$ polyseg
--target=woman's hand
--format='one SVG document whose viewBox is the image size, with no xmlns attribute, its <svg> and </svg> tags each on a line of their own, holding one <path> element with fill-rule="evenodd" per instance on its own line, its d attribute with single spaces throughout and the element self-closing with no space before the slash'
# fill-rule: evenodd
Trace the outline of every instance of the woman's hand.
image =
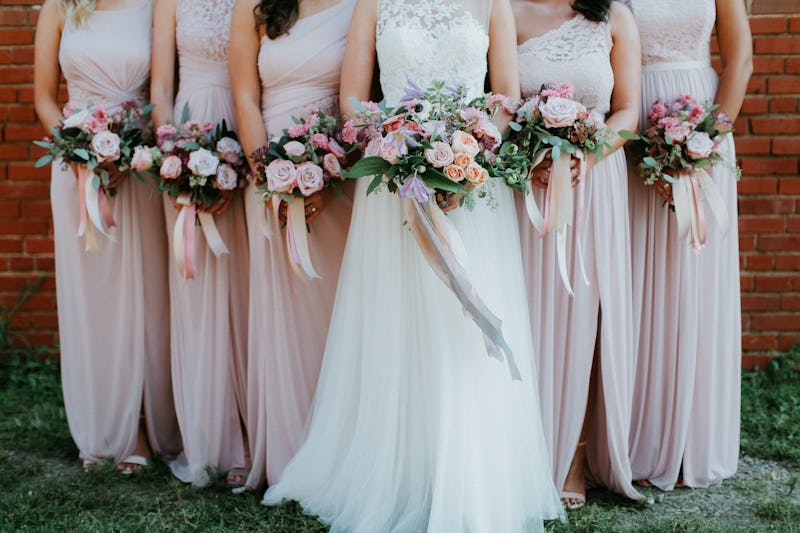
<svg viewBox="0 0 800 533">
<path fill-rule="evenodd" d="M 453 193 L 445 194 L 441 193 L 437 193 L 436 199 L 437 203 L 444 213 L 448 213 L 454 210 L 460 206 L 460 203 L 463 196 L 462 194 Z"/>
<path fill-rule="evenodd" d="M 220 215 L 227 211 L 230 207 L 235 191 L 230 190 L 221 191 L 221 197 L 219 201 L 212 206 L 208 207 L 200 207 L 198 211 L 206 212 L 212 215 Z"/>
<path fill-rule="evenodd" d="M 110 165 L 104 169 L 108 172 L 109 179 L 108 183 L 100 186 L 107 191 L 117 189 L 126 178 L 128 178 L 128 174 L 121 172 L 116 166 Z"/>
<path fill-rule="evenodd" d="M 531 171 L 531 183 L 536 187 L 545 189 L 548 185 L 553 163 L 551 158 L 549 155 Z M 570 171 L 573 188 L 580 180 L 580 159 L 572 156 L 570 164 Z"/>
<path fill-rule="evenodd" d="M 314 193 L 310 196 L 303 199 L 305 207 L 305 214 L 306 222 L 309 223 L 322 213 L 332 200 L 333 202 L 335 194 L 329 187 L 321 191 Z M 286 224 L 288 206 L 287 202 L 281 202 L 278 213 L 278 217 L 281 224 Z M 293 201 L 300 201 L 300 198 L 293 198 Z"/>
<path fill-rule="evenodd" d="M 656 180 L 653 186 L 660 196 L 670 205 L 674 204 L 672 193 L 672 185 L 668 182 L 660 179 Z"/>
</svg>

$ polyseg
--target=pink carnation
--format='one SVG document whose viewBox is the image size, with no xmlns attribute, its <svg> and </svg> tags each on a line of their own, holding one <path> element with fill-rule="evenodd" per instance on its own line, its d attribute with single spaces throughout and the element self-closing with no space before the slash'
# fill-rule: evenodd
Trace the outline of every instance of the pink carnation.
<svg viewBox="0 0 800 533">
<path fill-rule="evenodd" d="M 553 87 L 550 87 L 541 91 L 541 97 L 552 97 L 550 96 L 566 99 L 570 99 L 573 97 L 574 91 L 572 84 L 566 82 L 557 85 Z"/>
<path fill-rule="evenodd" d="M 657 123 L 661 119 L 667 116 L 669 111 L 667 107 L 664 103 L 660 101 L 656 101 L 652 106 L 648 114 L 648 118 L 651 123 Z"/>
<path fill-rule="evenodd" d="M 693 105 L 687 114 L 687 118 L 690 123 L 694 124 L 698 124 L 705 113 L 705 111 L 702 107 L 698 105 Z"/>
<path fill-rule="evenodd" d="M 322 133 L 317 133 L 312 135 L 311 135 L 310 139 L 312 143 L 315 148 L 319 148 L 327 151 L 328 149 L 329 141 L 328 136 Z"/>
<path fill-rule="evenodd" d="M 343 126 L 342 131 L 342 138 L 346 143 L 353 144 L 357 141 L 358 131 L 354 125 L 352 120 L 348 120 Z"/>
<path fill-rule="evenodd" d="M 288 133 L 290 137 L 296 138 L 301 137 L 308 133 L 308 127 L 304 124 L 297 124 L 288 128 Z"/>
</svg>

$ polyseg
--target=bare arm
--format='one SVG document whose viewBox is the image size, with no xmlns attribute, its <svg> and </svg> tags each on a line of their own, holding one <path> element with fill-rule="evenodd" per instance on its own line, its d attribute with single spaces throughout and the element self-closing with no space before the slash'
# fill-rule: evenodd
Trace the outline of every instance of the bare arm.
<svg viewBox="0 0 800 533">
<path fill-rule="evenodd" d="M 375 40 L 376 42 L 377 4 L 376 0 L 358 0 L 350 26 L 341 70 L 340 93 L 340 106 L 342 114 L 346 115 L 356 110 L 349 99 L 354 98 L 359 101 L 369 100 L 375 67 L 376 57 Z"/>
<path fill-rule="evenodd" d="M 57 101 L 57 97 L 60 80 L 59 50 L 61 34 L 64 22 L 63 17 L 58 8 L 56 0 L 46 0 L 43 5 L 38 18 L 35 40 L 34 79 L 34 99 L 36 112 L 42 124 L 48 131 L 62 120 L 62 113 Z"/>
<path fill-rule="evenodd" d="M 267 144 L 267 137 L 261 111 L 261 83 L 258 70 L 258 56 L 260 48 L 260 36 L 255 27 L 256 22 L 253 10 L 256 5 L 255 0 L 237 0 L 232 17 L 229 56 L 229 72 L 240 141 L 253 169 L 253 162 L 248 158 L 255 150 Z"/>
<path fill-rule="evenodd" d="M 174 116 L 175 73 L 176 59 L 176 14 L 177 0 L 155 0 L 153 10 L 153 34 L 151 68 L 151 85 L 150 89 L 151 101 L 154 105 L 152 115 L 155 126 L 160 126 L 172 120 Z"/>
<path fill-rule="evenodd" d="M 614 75 L 615 81 L 611 102 L 611 111 L 606 123 L 610 131 L 616 132 L 622 130 L 636 131 L 639 119 L 641 100 L 641 46 L 638 29 L 632 14 L 628 9 L 618 2 L 612 2 L 610 13 L 610 20 L 613 45 L 611 56 L 611 63 Z M 612 152 L 623 146 L 627 142 L 616 134 L 611 141 L 612 149 L 608 152 Z"/>
<path fill-rule="evenodd" d="M 752 61 L 752 39 L 745 6 L 743 0 L 716 0 L 717 14 L 716 26 L 717 36 L 723 66 L 723 70 L 716 98 L 721 110 L 733 120 L 738 116 L 747 89 L 747 85 L 753 68 Z"/>
<path fill-rule="evenodd" d="M 490 86 L 493 93 L 502 94 L 514 100 L 520 99 L 520 88 L 518 58 L 516 39 L 516 27 L 512 9 L 508 0 L 497 0 L 493 2 L 489 31 L 489 40 L 488 61 Z M 494 118 L 495 125 L 502 131 L 506 130 L 512 117 L 505 110 L 501 110 Z"/>
</svg>

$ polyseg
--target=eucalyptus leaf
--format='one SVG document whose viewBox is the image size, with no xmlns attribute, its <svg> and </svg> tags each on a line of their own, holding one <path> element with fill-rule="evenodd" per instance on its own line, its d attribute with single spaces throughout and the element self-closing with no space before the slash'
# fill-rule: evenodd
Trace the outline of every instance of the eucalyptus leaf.
<svg viewBox="0 0 800 533">
<path fill-rule="evenodd" d="M 39 168 L 51 163 L 53 159 L 53 157 L 50 153 L 38 159 L 35 163 L 35 168 Z"/>
</svg>

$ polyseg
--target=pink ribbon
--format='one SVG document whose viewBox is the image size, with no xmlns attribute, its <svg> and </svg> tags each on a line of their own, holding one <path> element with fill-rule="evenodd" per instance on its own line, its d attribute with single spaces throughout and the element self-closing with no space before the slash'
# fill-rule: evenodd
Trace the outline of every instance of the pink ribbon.
<svg viewBox="0 0 800 533">
<path fill-rule="evenodd" d="M 173 251 L 176 264 L 178 270 L 185 280 L 190 280 L 195 278 L 195 239 L 196 207 L 190 199 L 189 194 L 181 194 L 175 202 L 182 206 L 180 209 L 173 232 Z"/>
<path fill-rule="evenodd" d="M 88 168 L 82 164 L 77 165 L 78 173 L 79 208 L 79 224 L 77 234 L 78 237 L 84 236 L 87 224 L 87 205 L 85 192 Z"/>
<path fill-rule="evenodd" d="M 726 236 L 729 228 L 729 219 L 726 207 L 717 187 L 710 175 L 703 169 L 696 169 L 690 174 L 686 173 L 671 179 L 672 201 L 675 209 L 679 238 L 684 239 L 688 236 L 690 240 L 690 245 L 698 254 L 707 241 L 707 218 L 703 202 L 703 196 L 709 204 L 723 235 Z"/>
</svg>

